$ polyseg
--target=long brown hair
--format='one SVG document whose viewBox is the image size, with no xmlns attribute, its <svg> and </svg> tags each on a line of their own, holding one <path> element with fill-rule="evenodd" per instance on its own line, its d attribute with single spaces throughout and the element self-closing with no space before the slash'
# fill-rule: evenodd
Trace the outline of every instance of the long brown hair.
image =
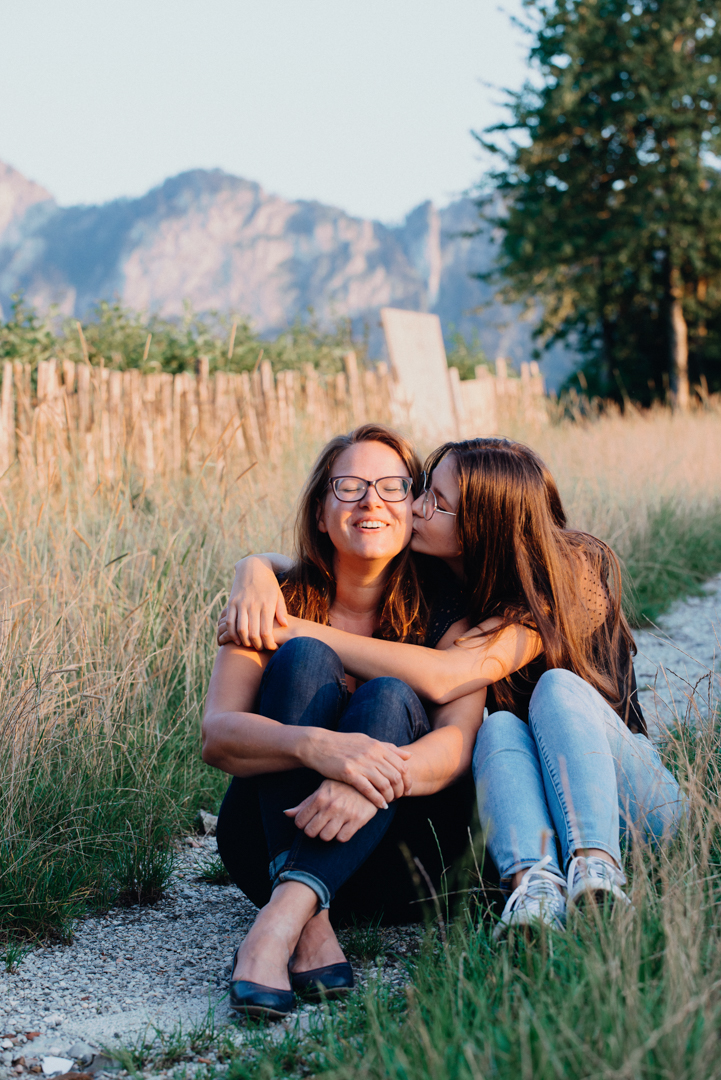
<svg viewBox="0 0 721 1080">
<path fill-rule="evenodd" d="M 318 528 L 318 509 L 326 493 L 333 466 L 342 452 L 352 446 L 364 442 L 379 442 L 394 450 L 404 463 L 413 481 L 413 491 L 418 492 L 421 463 L 411 443 L 399 433 L 381 424 L 364 424 L 347 434 L 334 437 L 320 453 L 301 494 L 295 528 L 296 563 L 288 574 L 282 586 L 288 609 L 291 614 L 327 625 L 336 586 L 333 569 L 333 546 L 328 535 Z M 386 639 L 422 643 L 427 617 L 427 607 L 422 594 L 415 564 L 408 546 L 392 560 L 379 608 L 379 628 L 375 635 Z"/>
<path fill-rule="evenodd" d="M 535 452 L 523 444 L 502 438 L 485 438 L 445 444 L 433 452 L 426 464 L 428 476 L 444 457 L 451 455 L 458 478 L 460 494 L 456 523 L 469 602 L 468 617 L 473 626 L 495 615 L 502 621 L 490 634 L 514 623 L 535 629 L 541 637 L 547 668 L 568 668 L 593 685 L 617 711 L 627 698 L 631 675 L 630 663 L 621 667 L 618 658 L 635 654 L 635 644 L 621 607 L 621 575 L 618 559 L 608 545 L 589 534 L 567 528 L 566 516 L 558 489 L 546 465 Z M 505 680 L 493 686 L 499 706 L 509 707 L 513 698 L 509 682 Z M 600 618 L 595 617 L 594 606 L 603 608 Z"/>
</svg>

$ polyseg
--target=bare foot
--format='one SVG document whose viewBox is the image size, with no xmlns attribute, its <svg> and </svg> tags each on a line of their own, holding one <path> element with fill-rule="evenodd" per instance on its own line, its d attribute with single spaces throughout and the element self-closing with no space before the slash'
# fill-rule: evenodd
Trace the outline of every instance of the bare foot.
<svg viewBox="0 0 721 1080">
<path fill-rule="evenodd" d="M 313 914 L 317 905 L 317 895 L 308 887 L 298 882 L 289 882 L 276 887 L 268 904 L 260 910 L 253 925 L 239 948 L 236 962 L 232 976 L 233 981 L 246 980 L 277 989 L 290 989 L 288 966 L 304 927 Z"/>
<path fill-rule="evenodd" d="M 330 965 L 344 962 L 345 958 L 329 919 L 328 911 L 324 909 L 306 923 L 299 940 L 291 964 L 293 972 L 299 973 Z"/>
</svg>

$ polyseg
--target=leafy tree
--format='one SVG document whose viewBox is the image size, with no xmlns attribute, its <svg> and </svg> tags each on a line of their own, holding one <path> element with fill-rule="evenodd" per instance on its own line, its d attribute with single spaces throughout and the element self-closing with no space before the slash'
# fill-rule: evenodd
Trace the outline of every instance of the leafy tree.
<svg viewBox="0 0 721 1080">
<path fill-rule="evenodd" d="M 544 344 L 565 339 L 585 355 L 581 379 L 592 392 L 648 400 L 670 387 L 680 408 L 689 400 L 689 360 L 692 378 L 706 377 L 716 389 L 721 385 L 721 177 L 717 166 L 721 151 L 721 0 L 526 0 L 535 39 L 529 57 L 539 77 L 508 97 L 512 119 L 478 136 L 483 145 L 502 156 L 502 167 L 491 175 L 484 213 L 503 230 L 497 275 L 506 280 L 504 298 L 542 306 L 539 336 Z M 490 203 L 501 192 L 504 212 L 492 214 Z"/>
</svg>

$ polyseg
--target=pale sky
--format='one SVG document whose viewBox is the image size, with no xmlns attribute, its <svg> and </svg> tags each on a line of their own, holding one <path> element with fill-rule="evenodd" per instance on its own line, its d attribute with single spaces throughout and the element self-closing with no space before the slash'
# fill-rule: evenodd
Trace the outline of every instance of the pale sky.
<svg viewBox="0 0 721 1080">
<path fill-rule="evenodd" d="M 427 198 L 444 205 L 476 182 L 488 164 L 471 134 L 502 117 L 500 87 L 519 88 L 526 74 L 527 40 L 509 18 L 522 12 L 520 0 L 507 0 L 502 11 L 495 0 L 119 0 L 4 0 L 0 7 L 0 158 L 47 188 L 63 206 L 140 195 L 169 176 L 193 167 L 219 168 L 259 183 L 267 190 L 289 198 L 317 199 L 358 215 L 393 222 Z"/>
</svg>

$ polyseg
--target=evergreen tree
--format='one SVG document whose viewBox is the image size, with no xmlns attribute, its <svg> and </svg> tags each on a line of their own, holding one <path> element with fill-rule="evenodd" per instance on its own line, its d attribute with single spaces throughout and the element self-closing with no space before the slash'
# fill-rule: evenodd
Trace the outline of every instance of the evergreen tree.
<svg viewBox="0 0 721 1080">
<path fill-rule="evenodd" d="M 567 339 L 585 355 L 581 378 L 595 393 L 625 395 L 647 401 L 670 387 L 680 408 L 689 404 L 689 358 L 692 378 L 706 377 L 715 389 L 721 387 L 721 180 L 717 157 L 721 157 L 721 0 L 525 0 L 536 23 L 530 58 L 542 78 L 509 95 L 512 119 L 478 136 L 484 146 L 503 156 L 503 167 L 489 178 L 503 197 L 504 212 L 492 219 L 503 230 L 498 272 L 505 281 L 504 297 L 542 306 L 539 335 L 544 343 Z M 488 137 L 506 132 L 506 146 Z"/>
</svg>

